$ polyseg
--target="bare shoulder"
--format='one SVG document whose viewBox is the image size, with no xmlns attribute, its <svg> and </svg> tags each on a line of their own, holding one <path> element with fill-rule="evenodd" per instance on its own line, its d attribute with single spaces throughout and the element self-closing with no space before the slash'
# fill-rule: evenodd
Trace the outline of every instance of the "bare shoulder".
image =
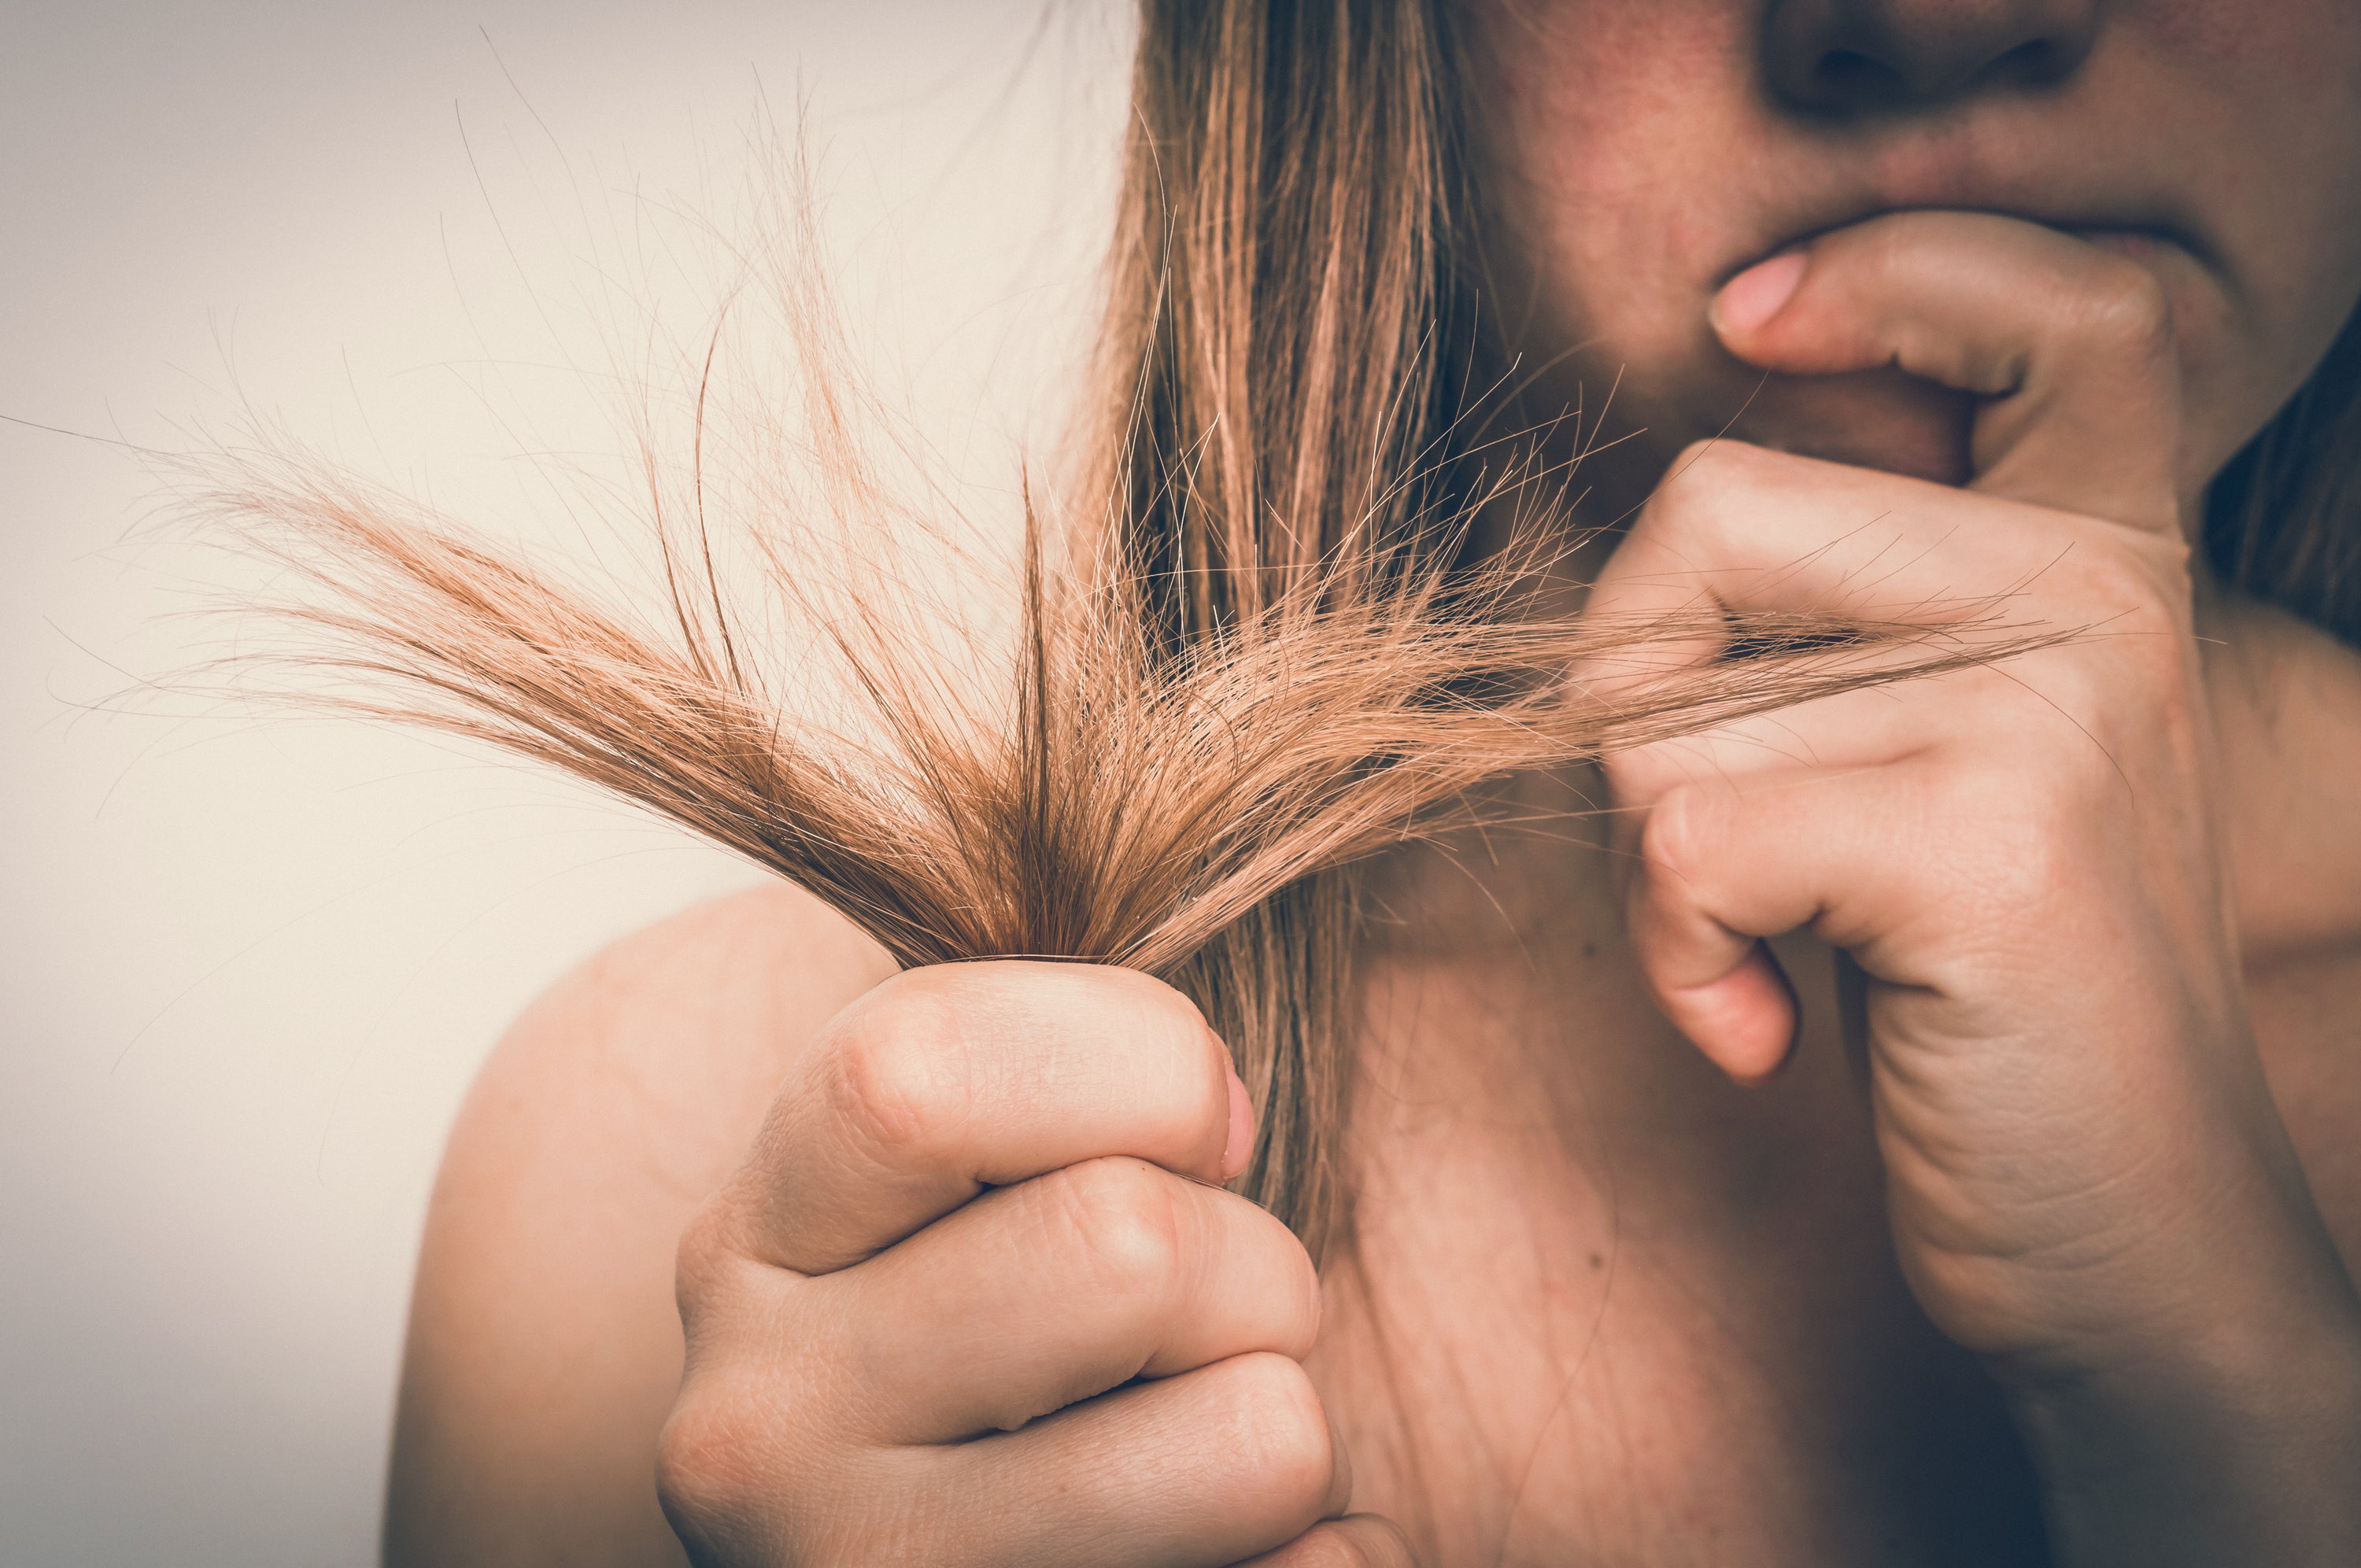
<svg viewBox="0 0 2361 1568">
<path fill-rule="evenodd" d="M 2361 819 L 2352 809 L 2354 780 L 2361 777 L 2361 651 L 2278 609 L 2233 601 L 2219 612 L 2232 632 L 2208 665 L 2234 807 L 2230 836 L 2239 930 L 2247 956 L 2247 997 L 2257 1042 L 2273 1093 L 2328 1226 L 2350 1268 L 2361 1273 Z"/>
<path fill-rule="evenodd" d="M 621 941 L 561 981 L 522 1017 L 487 1060 L 453 1130 L 429 1212 L 405 1355 L 385 1534 L 389 1564 L 685 1563 L 657 1508 L 653 1482 L 655 1440 L 680 1374 L 681 1344 L 671 1281 L 675 1245 L 686 1220 L 741 1160 L 794 1057 L 829 1016 L 893 970 L 884 953 L 807 894 L 776 885 L 705 905 Z"/>
</svg>

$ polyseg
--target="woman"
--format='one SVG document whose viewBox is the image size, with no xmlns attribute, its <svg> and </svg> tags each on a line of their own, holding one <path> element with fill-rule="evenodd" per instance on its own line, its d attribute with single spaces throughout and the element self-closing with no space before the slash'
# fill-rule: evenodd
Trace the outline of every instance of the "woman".
<svg viewBox="0 0 2361 1568">
<path fill-rule="evenodd" d="M 1568 561 L 1595 614 L 1681 605 L 1950 618 L 1980 609 L 2082 634 L 1994 667 L 1841 696 L 1510 789 L 1595 831 L 1394 854 L 1351 886 L 1330 875 L 1277 899 L 1170 986 L 1120 970 L 1006 961 L 905 972 L 798 894 L 752 894 L 671 921 L 601 958 L 533 1010 L 488 1064 L 447 1152 L 419 1273 L 387 1529 L 394 1562 L 768 1563 L 2283 1563 L 2361 1562 L 2361 1173 L 2354 998 L 2361 993 L 2361 657 L 2354 465 L 2361 462 L 2361 14 L 2342 0 L 1222 0 L 1147 5 L 1109 346 L 1112 470 L 1158 635 L 1185 647 L 1372 514 L 1396 538 L 1482 458 L 1478 393 L 1504 384 L 1528 420 L 1616 388 L 1605 425 L 1556 420 L 1544 456 L 1586 448 L 1579 518 L 1604 530 Z"/>
</svg>

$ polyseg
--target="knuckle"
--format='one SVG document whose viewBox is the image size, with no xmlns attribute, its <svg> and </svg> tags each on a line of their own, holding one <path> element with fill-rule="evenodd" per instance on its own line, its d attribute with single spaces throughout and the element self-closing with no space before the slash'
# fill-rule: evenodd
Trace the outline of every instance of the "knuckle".
<svg viewBox="0 0 2361 1568">
<path fill-rule="evenodd" d="M 765 1488 L 759 1459 L 765 1434 L 746 1399 L 686 1391 L 661 1429 L 657 1444 L 655 1479 L 658 1499 L 676 1530 L 694 1541 L 731 1527 Z"/>
<path fill-rule="evenodd" d="M 734 1223 L 721 1199 L 716 1198 L 700 1206 L 682 1231 L 675 1246 L 675 1294 L 685 1314 L 703 1305 L 722 1288 L 738 1249 L 733 1243 Z"/>
<path fill-rule="evenodd" d="M 805 1321 L 796 1275 L 774 1267 L 747 1251 L 738 1239 L 737 1218 L 709 1205 L 683 1234 L 675 1252 L 675 1297 L 691 1368 L 718 1358 L 725 1362 L 749 1344 L 762 1342 Z"/>
<path fill-rule="evenodd" d="M 1726 488 L 1732 467 L 1745 459 L 1710 442 L 1699 441 L 1684 448 L 1651 493 L 1631 531 L 1658 538 L 1689 532 L 1711 510 L 1708 501 Z"/>
<path fill-rule="evenodd" d="M 1681 740 L 1660 740 L 1608 755 L 1600 765 L 1619 805 L 1650 808 L 1686 777 L 1690 764 L 1690 751 Z M 1637 827 L 1644 828 L 1644 814 L 1637 818 Z"/>
<path fill-rule="evenodd" d="M 1094 1289 L 1119 1299 L 1136 1303 L 1166 1299 L 1178 1289 L 1183 1257 L 1183 1220 L 1173 1185 L 1178 1180 L 1138 1160 L 1118 1157 L 1090 1160 L 1042 1179 L 1043 1197 L 1050 1206 L 1051 1223 L 1062 1242 L 1078 1253 Z"/>
<path fill-rule="evenodd" d="M 1660 541 L 1681 534 L 1699 509 L 1699 495 L 1709 488 L 1702 473 L 1708 450 L 1704 444 L 1693 444 L 1679 454 L 1632 518 L 1616 557 L 1655 554 Z M 1619 564 L 1611 556 L 1610 569 Z"/>
<path fill-rule="evenodd" d="M 1653 494 L 1654 499 L 1675 509 L 1696 498 L 1700 491 L 1712 488 L 1710 478 L 1743 458 L 1736 450 L 1744 444 L 1725 444 L 1711 438 L 1691 441 L 1679 451 Z"/>
<path fill-rule="evenodd" d="M 2119 618 L 2120 630 L 2095 642 L 2083 660 L 2077 661 L 2081 687 L 2074 695 L 2092 706 L 2076 711 L 2154 730 L 2158 724 L 2183 726 L 2196 721 L 2196 692 L 2202 688 L 2203 672 L 2197 643 L 2149 606 L 2147 615 L 2129 614 Z"/>
<path fill-rule="evenodd" d="M 1795 484 L 1797 457 L 1723 436 L 1686 446 L 1650 495 L 1609 565 L 1609 574 L 1634 574 L 1674 604 L 1693 599 L 1710 587 L 1717 573 L 1759 554 L 1763 518 L 1780 515 L 1760 503 Z"/>
<path fill-rule="evenodd" d="M 1362 1529 L 1358 1538 L 1364 1568 L 1416 1568 L 1413 1552 L 1408 1535 L 1390 1520 L 1363 1516 L 1356 1521 Z"/>
<path fill-rule="evenodd" d="M 912 985 L 851 1020 L 833 1043 L 826 1077 L 826 1097 L 832 1113 L 860 1143 L 874 1152 L 904 1151 L 931 1146 L 965 1123 L 973 1107 L 975 1091 L 971 1054 L 954 1006 L 933 988 Z"/>
<path fill-rule="evenodd" d="M 1752 443 L 1724 435 L 1692 441 L 1680 451 L 1658 492 L 1686 499 L 1725 493 L 1730 488 L 1753 485 L 1782 465 L 1784 455 Z"/>
<path fill-rule="evenodd" d="M 1333 1431 L 1316 1389 L 1300 1364 L 1276 1354 L 1260 1353 L 1236 1357 L 1230 1365 L 1234 1378 L 1224 1439 L 1240 1474 L 1259 1477 L 1274 1511 L 1316 1519 L 1327 1501 L 1336 1476 L 1337 1456 Z"/>
<path fill-rule="evenodd" d="M 2111 674 L 2105 666 L 2125 653 L 2136 659 L 2139 652 L 2128 645 L 2139 639 L 2117 638 L 2105 644 L 2072 650 L 2065 657 L 2049 662 L 2040 672 L 2037 681 L 2014 694 L 2013 708 L 2040 728 L 2028 740 L 2042 736 L 2053 742 L 2065 734 L 2086 740 L 2090 724 L 2108 718 L 2113 703 Z"/>
<path fill-rule="evenodd" d="M 1703 790 L 1696 784 L 1682 783 L 1666 787 L 1649 808 L 1639 835 L 1638 866 L 1642 874 L 1683 883 L 1692 882 L 1706 862 L 1705 844 L 1711 832 L 1711 811 Z"/>
<path fill-rule="evenodd" d="M 872 1460 L 831 1439 L 797 1398 L 780 1394 L 781 1368 L 742 1365 L 702 1374 L 692 1371 L 657 1435 L 653 1477 L 656 1496 L 666 1519 L 697 1562 L 763 1562 L 817 1568 L 820 1565 L 872 1562 L 860 1542 L 842 1539 L 847 1497 L 878 1490 Z"/>
<path fill-rule="evenodd" d="M 1734 513 L 1745 514 L 1744 499 L 1793 484 L 1800 461 L 1795 455 L 1722 434 L 1692 442 L 1683 448 L 1651 496 L 1650 509 L 1662 505 L 1667 514 L 1690 529 L 1720 524 Z"/>
</svg>

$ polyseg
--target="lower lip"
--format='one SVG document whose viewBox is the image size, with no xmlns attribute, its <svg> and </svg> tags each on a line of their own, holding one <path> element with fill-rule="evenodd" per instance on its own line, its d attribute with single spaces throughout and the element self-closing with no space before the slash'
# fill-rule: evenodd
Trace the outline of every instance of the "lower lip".
<svg viewBox="0 0 2361 1568">
<path fill-rule="evenodd" d="M 2072 227 L 2065 231 L 2088 243 L 2139 261 L 2151 262 L 2182 247 L 2169 236 L 2152 230 L 2122 228 L 2094 228 Z"/>
</svg>

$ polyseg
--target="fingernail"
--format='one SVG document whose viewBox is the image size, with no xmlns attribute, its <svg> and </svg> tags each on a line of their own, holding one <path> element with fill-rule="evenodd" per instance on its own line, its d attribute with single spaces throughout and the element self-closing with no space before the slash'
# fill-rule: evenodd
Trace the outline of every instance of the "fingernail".
<svg viewBox="0 0 2361 1568">
<path fill-rule="evenodd" d="M 1724 284 L 1709 309 L 1709 320 L 1719 332 L 1742 334 L 1752 332 L 1778 313 L 1795 292 L 1808 265 L 1807 252 L 1792 249 L 1751 267 Z"/>
<path fill-rule="evenodd" d="M 1246 1085 L 1232 1068 L 1228 1072 L 1228 1127 L 1221 1166 L 1222 1179 L 1225 1184 L 1244 1171 L 1250 1158 L 1254 1135 L 1254 1110 Z"/>
</svg>

